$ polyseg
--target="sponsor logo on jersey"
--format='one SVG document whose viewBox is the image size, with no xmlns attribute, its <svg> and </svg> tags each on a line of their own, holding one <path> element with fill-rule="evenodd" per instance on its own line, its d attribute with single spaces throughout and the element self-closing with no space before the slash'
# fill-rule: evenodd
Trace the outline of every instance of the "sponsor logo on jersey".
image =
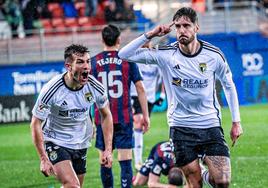
<svg viewBox="0 0 268 188">
<path fill-rule="evenodd" d="M 173 85 L 178 86 L 185 88 L 204 88 L 208 86 L 208 79 L 200 80 L 202 79 L 190 79 L 186 78 L 186 79 L 177 78 L 173 78 L 172 83 Z"/>
<path fill-rule="evenodd" d="M 181 86 L 181 78 L 174 78 L 173 76 L 172 85 L 178 86 Z"/>
<path fill-rule="evenodd" d="M 62 107 L 67 106 L 67 102 L 64 100 L 61 105 Z"/>
<path fill-rule="evenodd" d="M 85 99 L 89 102 L 91 102 L 93 99 L 92 93 L 90 92 L 85 94 Z"/>
<path fill-rule="evenodd" d="M 180 69 L 180 68 L 179 64 L 176 65 L 172 68 L 176 69 Z"/>
<path fill-rule="evenodd" d="M 78 118 L 84 114 L 88 111 L 88 108 L 81 108 L 83 109 L 79 109 L 63 110 L 59 110 L 59 116 L 68 117 L 70 117 L 74 119 Z"/>
<path fill-rule="evenodd" d="M 207 68 L 207 64 L 205 63 L 199 63 L 199 68 L 202 73 L 204 73 L 205 72 Z"/>
</svg>

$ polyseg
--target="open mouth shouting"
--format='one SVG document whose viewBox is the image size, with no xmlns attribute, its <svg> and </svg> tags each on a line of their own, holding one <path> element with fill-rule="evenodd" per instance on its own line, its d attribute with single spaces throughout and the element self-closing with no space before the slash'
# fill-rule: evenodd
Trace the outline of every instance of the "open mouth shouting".
<svg viewBox="0 0 268 188">
<path fill-rule="evenodd" d="M 88 78 L 89 72 L 88 70 L 84 70 L 81 74 L 81 80 L 83 83 L 87 82 Z"/>
</svg>

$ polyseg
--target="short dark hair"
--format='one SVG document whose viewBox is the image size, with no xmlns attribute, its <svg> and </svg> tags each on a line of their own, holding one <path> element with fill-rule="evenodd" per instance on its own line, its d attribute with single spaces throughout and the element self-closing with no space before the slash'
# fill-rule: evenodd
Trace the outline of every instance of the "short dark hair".
<svg viewBox="0 0 268 188">
<path fill-rule="evenodd" d="M 183 176 L 181 171 L 178 167 L 174 167 L 171 169 L 170 170 L 168 174 L 168 183 L 172 185 L 180 186 L 183 185 Z"/>
<path fill-rule="evenodd" d="M 105 26 L 102 31 L 102 36 L 104 43 L 108 46 L 113 46 L 115 45 L 117 40 L 120 35 L 120 30 L 117 26 L 110 24 L 106 26 Z"/>
<path fill-rule="evenodd" d="M 64 55 L 64 60 L 65 60 L 70 57 L 72 57 L 73 54 L 78 54 L 76 53 L 80 54 L 89 53 L 89 52 L 88 48 L 80 44 L 71 44 L 71 45 L 65 48 Z"/>
<path fill-rule="evenodd" d="M 197 13 L 192 8 L 188 7 L 185 7 L 181 8 L 175 13 L 173 17 L 173 21 L 175 21 L 180 18 L 184 16 L 189 18 L 190 19 L 192 23 L 196 23 L 198 20 Z"/>
</svg>

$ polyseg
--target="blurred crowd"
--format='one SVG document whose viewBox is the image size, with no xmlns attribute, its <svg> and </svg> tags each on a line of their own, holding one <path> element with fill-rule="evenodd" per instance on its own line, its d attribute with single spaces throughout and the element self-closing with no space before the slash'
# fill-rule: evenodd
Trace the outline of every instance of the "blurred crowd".
<svg viewBox="0 0 268 188">
<path fill-rule="evenodd" d="M 135 14 L 133 8 L 133 4 L 128 1 L 130 0 L 0 0 L 0 13 L 9 24 L 13 34 L 12 33 L 13 37 L 17 37 L 18 33 L 17 31 L 20 24 L 22 24 L 25 31 L 30 31 L 35 29 L 35 21 L 41 19 L 52 19 L 55 17 L 71 18 L 86 17 L 92 17 L 101 16 L 106 23 L 115 22 L 121 22 L 130 23 L 135 21 Z M 53 5 L 58 5 L 59 9 L 52 9 Z M 27 37 L 33 34 L 30 32 L 25 32 Z"/>
<path fill-rule="evenodd" d="M 18 37 L 18 29 L 21 25 L 27 37 L 32 35 L 32 30 L 39 27 L 44 23 L 40 21 L 38 26 L 38 20 L 45 20 L 43 19 L 51 20 L 58 18 L 66 19 L 67 18 L 73 18 L 78 19 L 82 17 L 93 18 L 99 18 L 94 22 L 100 25 L 107 23 L 131 23 L 135 22 L 136 18 L 132 2 L 129 0 L 0 0 L 0 20 L 2 16 L 8 23 L 12 31 L 12 37 Z M 213 5 L 226 2 L 233 3 L 245 1 L 246 0 L 191 0 L 192 8 L 199 12 L 203 12 L 225 8 L 220 6 L 213 9 Z M 263 5 L 263 7 L 268 8 L 268 0 L 257 0 L 257 2 Z M 81 25 L 77 24 L 77 26 L 89 26 L 90 24 Z M 50 24 L 52 28 L 57 28 L 57 26 Z"/>
</svg>

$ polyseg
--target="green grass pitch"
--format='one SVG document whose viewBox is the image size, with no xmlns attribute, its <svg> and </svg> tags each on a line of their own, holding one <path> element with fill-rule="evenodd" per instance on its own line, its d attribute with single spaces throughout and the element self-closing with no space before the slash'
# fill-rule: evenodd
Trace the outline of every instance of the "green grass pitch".
<svg viewBox="0 0 268 188">
<path fill-rule="evenodd" d="M 268 105 L 255 105 L 253 106 L 245 106 L 241 107 L 241 114 L 244 133 L 234 148 L 230 148 L 232 165 L 232 180 L 231 187 L 238 188 L 261 188 L 268 187 L 268 126 Z M 31 188 L 45 188 L 60 187 L 60 185 L 53 177 L 45 178 L 39 171 L 39 160 L 31 140 L 30 129 L 29 124 L 21 124 L 5 126 L 0 125 L 0 188 L 10 187 Z M 159 141 L 168 139 L 168 127 L 166 121 L 166 113 L 153 113 L 151 120 L 151 129 L 144 137 L 144 159 L 148 154 L 152 146 Z M 99 171 L 98 156 L 97 150 L 93 147 L 88 149 L 87 166 L 87 174 L 85 178 L 85 182 L 84 187 L 97 188 L 101 187 Z M 231 123 L 231 118 L 228 108 L 223 108 L 223 127 L 225 131 L 225 136 L 229 146 L 231 145 L 229 134 Z M 115 153 L 114 165 L 113 167 L 115 187 L 120 187 L 119 178 L 120 177 L 119 168 Z M 91 144 L 94 146 L 94 139 Z M 165 177 L 160 180 L 165 181 Z"/>
</svg>

